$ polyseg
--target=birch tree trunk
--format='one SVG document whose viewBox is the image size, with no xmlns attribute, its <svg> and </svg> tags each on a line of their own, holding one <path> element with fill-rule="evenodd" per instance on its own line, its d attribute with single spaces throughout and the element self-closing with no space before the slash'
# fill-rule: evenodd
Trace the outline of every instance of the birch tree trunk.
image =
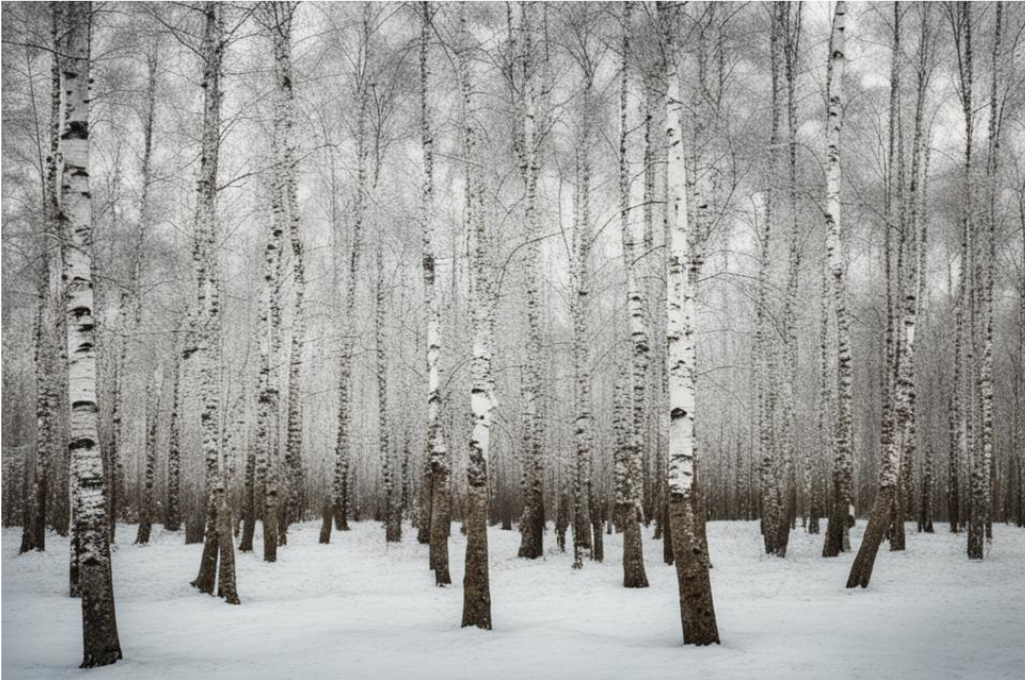
<svg viewBox="0 0 1025 680">
<path fill-rule="evenodd" d="M 351 481 L 349 477 L 351 450 L 352 421 L 351 404 L 353 386 L 352 379 L 356 335 L 355 326 L 356 300 L 362 243 L 362 236 L 368 201 L 367 171 L 368 149 L 366 136 L 368 97 L 368 84 L 364 82 L 358 86 L 359 108 L 357 120 L 357 184 L 352 231 L 352 243 L 344 301 L 346 317 L 349 327 L 343 331 L 339 383 L 339 407 L 332 498 L 335 529 L 348 531 L 347 515 L 350 507 L 349 490 Z M 369 32 L 368 18 L 364 16 L 363 29 L 365 37 Z"/>
<path fill-rule="evenodd" d="M 378 443 L 382 474 L 384 502 L 384 520 L 386 532 L 386 542 L 401 542 L 401 516 L 398 512 L 394 465 L 391 459 L 391 453 L 388 411 L 388 362 L 384 339 L 386 310 L 385 275 L 383 253 L 383 234 L 379 234 L 376 249 L 375 317 L 374 331 L 378 402 Z"/>
<path fill-rule="evenodd" d="M 468 30 L 464 5 L 459 5 L 460 41 L 456 57 L 460 75 L 464 137 L 464 156 L 467 164 L 467 217 L 474 243 L 472 270 L 473 329 L 474 333 L 471 372 L 471 409 L 473 420 L 467 469 L 468 507 L 462 627 L 473 626 L 488 630 L 492 629 L 488 557 L 487 516 L 488 506 L 488 457 L 494 404 L 492 365 L 494 298 L 492 293 L 487 250 L 489 240 L 484 213 L 484 189 L 478 155 L 479 131 L 470 57 L 470 34 Z"/>
<path fill-rule="evenodd" d="M 199 368 L 200 417 L 207 486 L 207 514 L 204 547 L 199 572 L 192 584 L 202 592 L 213 594 L 217 572 L 218 558 L 233 564 L 233 542 L 220 536 L 220 527 L 232 523 L 218 522 L 218 512 L 229 511 L 223 502 L 224 486 L 220 460 L 218 347 L 221 329 L 220 286 L 217 252 L 217 174 L 219 156 L 222 91 L 220 84 L 224 46 L 223 25 L 218 2 L 207 2 L 204 7 L 205 24 L 203 46 L 204 70 L 203 76 L 204 104 L 201 163 L 194 240 L 194 265 L 198 294 L 194 315 L 197 321 L 193 352 L 198 354 Z M 233 569 L 221 567 L 219 589 L 230 604 L 239 604 L 235 589 Z"/>
<path fill-rule="evenodd" d="M 157 431 L 159 416 L 160 397 L 162 390 L 161 380 L 158 376 L 164 372 L 158 367 L 153 384 L 155 391 L 149 395 L 146 414 L 145 460 L 143 486 L 140 504 L 140 517 L 135 544 L 144 545 L 149 544 L 154 512 L 154 490 L 156 478 L 157 443 Z"/>
<path fill-rule="evenodd" d="M 781 315 L 784 327 L 782 416 L 780 438 L 782 473 L 781 497 L 783 514 L 775 541 L 777 557 L 786 557 L 789 539 L 789 530 L 797 515 L 797 487 L 795 459 L 798 453 L 796 425 L 798 366 L 798 341 L 796 312 L 795 307 L 798 303 L 801 258 L 800 227 L 797 180 L 797 131 L 799 127 L 796 94 L 796 85 L 803 5 L 797 2 L 792 16 L 789 3 L 785 3 L 781 9 L 783 34 L 782 55 L 786 85 L 788 209 L 790 214 L 786 286 Z M 808 465 L 801 465 L 806 473 Z"/>
<path fill-rule="evenodd" d="M 305 266 L 297 192 L 295 137 L 294 129 L 296 116 L 292 57 L 292 24 L 296 4 L 289 2 L 271 2 L 264 6 L 265 19 L 272 37 L 275 71 L 276 90 L 274 96 L 274 128 L 273 141 L 275 160 L 273 214 L 281 233 L 288 231 L 291 255 L 293 306 L 288 366 L 286 430 L 287 434 L 284 463 L 285 492 L 283 522 L 278 530 L 286 535 L 288 524 L 302 520 L 305 507 L 303 462 L 302 356 L 305 339 Z"/>
<path fill-rule="evenodd" d="M 841 231 L 840 195 L 842 183 L 840 146 L 843 117 L 843 95 L 842 82 L 845 63 L 845 36 L 846 2 L 839 0 L 835 5 L 830 38 L 830 51 L 827 72 L 827 95 L 828 103 L 826 171 L 826 206 L 825 215 L 827 256 L 836 319 L 838 392 L 835 455 L 833 474 L 833 507 L 828 520 L 823 551 L 823 557 L 835 557 L 844 549 L 847 532 L 854 523 L 853 492 L 852 393 L 853 376 L 847 301 L 846 260 Z"/>
<path fill-rule="evenodd" d="M 1001 112 L 998 91 L 1003 64 L 1001 50 L 1004 2 L 997 2 L 995 8 L 994 38 L 992 52 L 992 80 L 988 137 L 988 151 L 985 169 L 988 198 L 988 210 L 985 216 L 986 226 L 980 246 L 981 256 L 976 260 L 980 274 L 977 280 L 981 287 L 980 296 L 981 353 L 977 379 L 979 396 L 981 403 L 981 450 L 975 458 L 975 465 L 972 471 L 972 499 L 968 546 L 969 559 L 984 559 L 984 540 L 991 537 L 990 523 L 992 512 L 993 418 L 993 269 L 997 260 L 995 232 L 997 219 L 997 176 L 999 160 Z M 970 37 L 970 18 L 965 24 Z"/>
<path fill-rule="evenodd" d="M 620 126 L 619 149 L 619 211 L 623 254 L 627 285 L 627 309 L 632 345 L 630 382 L 631 388 L 629 415 L 624 445 L 618 448 L 622 453 L 622 458 L 616 462 L 616 518 L 623 531 L 623 585 L 628 588 L 640 588 L 649 587 L 644 565 L 642 538 L 639 519 L 642 511 L 639 487 L 642 452 L 646 449 L 645 432 L 646 383 L 648 378 L 649 344 L 644 290 L 638 281 L 634 230 L 630 220 L 630 165 L 628 156 L 630 68 L 631 3 L 624 3 L 621 19 Z"/>
<path fill-rule="evenodd" d="M 590 261 L 591 235 L 589 202 L 590 166 L 589 155 L 590 133 L 590 100 L 593 74 L 585 73 L 581 129 L 576 152 L 577 184 L 575 196 L 574 255 L 574 291 L 572 299 L 573 351 L 575 386 L 575 445 L 573 491 L 574 569 L 582 569 L 584 557 L 591 557 L 592 546 L 590 524 L 591 519 L 590 498 L 591 481 L 590 474 L 593 438 L 592 425 L 591 364 L 588 323 L 588 297 L 590 290 Z"/>
<path fill-rule="evenodd" d="M 421 136 L 423 159 L 423 180 L 421 201 L 422 261 L 425 302 L 427 313 L 427 424 L 426 441 L 428 449 L 429 476 L 424 482 L 428 487 L 428 514 L 420 520 L 427 523 L 430 547 L 429 564 L 435 575 L 436 586 L 451 585 L 449 571 L 448 536 L 449 495 L 448 491 L 449 457 L 440 420 L 442 397 L 440 388 L 441 334 L 441 319 L 439 295 L 436 284 L 436 266 L 433 247 L 434 224 L 436 211 L 434 193 L 434 143 L 431 122 L 431 109 L 429 96 L 431 71 L 429 56 L 431 25 L 434 11 L 430 2 L 422 2 L 423 19 L 420 44 L 421 106 Z"/>
<path fill-rule="evenodd" d="M 663 17 L 665 32 L 663 39 L 667 57 L 667 132 L 668 154 L 667 183 L 668 217 L 670 226 L 667 277 L 667 317 L 670 426 L 668 464 L 668 495 L 669 523 L 679 588 L 684 644 L 705 645 L 719 642 L 706 553 L 699 536 L 694 483 L 696 463 L 694 429 L 695 398 L 692 373 L 696 358 L 693 328 L 695 309 L 693 290 L 685 270 L 687 262 L 691 262 L 686 199 L 686 163 L 682 140 L 684 116 L 679 74 L 679 57 L 669 17 Z M 666 3 L 659 3 L 661 13 L 666 12 Z"/>
<path fill-rule="evenodd" d="M 780 529 L 786 522 L 781 494 L 781 490 L 784 483 L 775 425 L 778 397 L 776 387 L 779 372 L 776 357 L 777 351 L 769 324 L 768 293 L 771 262 L 771 237 L 776 217 L 776 183 L 779 170 L 779 141 L 782 115 L 781 69 L 780 48 L 782 28 L 782 12 L 787 10 L 783 3 L 777 1 L 773 5 L 770 34 L 772 111 L 771 116 L 771 132 L 768 151 L 769 164 L 763 224 L 760 236 L 760 249 L 756 319 L 757 384 L 759 444 L 761 467 L 762 534 L 766 554 L 777 555 Z"/>
<path fill-rule="evenodd" d="M 173 348 L 171 416 L 167 465 L 167 501 L 165 506 L 164 527 L 166 531 L 178 531 L 181 523 L 180 506 L 181 462 L 181 423 L 183 406 L 181 402 L 180 383 L 182 366 L 180 361 L 181 351 L 177 340 Z"/>
<path fill-rule="evenodd" d="M 76 500 L 73 506 L 74 531 L 78 541 L 77 564 L 83 619 L 83 668 L 110 665 L 122 658 L 115 613 L 104 487 L 104 460 L 99 446 L 95 336 L 94 284 L 92 273 L 93 243 L 90 177 L 89 121 L 91 90 L 90 62 L 92 6 L 89 2 L 75 2 L 64 7 L 66 38 L 59 48 L 64 54 L 61 63 L 65 107 L 59 146 L 63 163 L 62 168 L 58 217 L 62 232 L 68 236 L 63 275 L 67 293 L 68 394 L 71 406 L 71 427 L 69 449 Z"/>
<path fill-rule="evenodd" d="M 35 328 L 36 402 L 37 440 L 32 492 L 26 496 L 26 509 L 20 554 L 31 550 L 45 551 L 47 507 L 51 464 L 59 460 L 63 430 L 60 415 L 63 401 L 60 396 L 65 378 L 60 347 L 66 335 L 65 323 L 62 244 L 66 237 L 61 232 L 58 202 L 60 189 L 58 169 L 60 161 L 61 109 L 61 80 L 62 4 L 51 2 L 51 43 L 54 49 L 51 59 L 51 79 L 49 135 L 49 151 L 45 161 L 45 175 L 43 181 L 42 268 Z"/>
<path fill-rule="evenodd" d="M 520 523 L 521 541 L 518 556 L 535 560 L 543 555 L 543 538 L 545 527 L 544 485 L 545 429 L 545 406 L 543 401 L 541 364 L 542 348 L 542 302 L 540 288 L 542 255 L 540 245 L 541 236 L 537 200 L 537 193 L 540 168 L 539 156 L 543 135 L 539 128 L 543 122 L 543 112 L 540 106 L 539 70 L 535 56 L 534 29 L 532 14 L 534 9 L 531 3 L 520 3 L 521 13 L 519 66 L 522 70 L 519 99 L 520 128 L 515 136 L 519 167 L 524 186 L 524 217 L 526 244 L 523 259 L 526 293 L 527 341 L 522 392 L 523 406 L 524 458 L 524 510 Z"/>
</svg>

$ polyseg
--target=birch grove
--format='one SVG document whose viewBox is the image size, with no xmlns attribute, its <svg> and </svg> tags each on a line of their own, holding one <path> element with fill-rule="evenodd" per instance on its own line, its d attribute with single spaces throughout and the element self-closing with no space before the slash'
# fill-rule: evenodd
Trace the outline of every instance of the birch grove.
<svg viewBox="0 0 1025 680">
<path fill-rule="evenodd" d="M 1013 564 L 1025 516 L 1025 56 L 1025 5 L 1005 2 L 687 2 L 287 2 L 11 3 L 3 4 L 3 524 L 17 537 L 3 568 L 60 576 L 59 589 L 82 599 L 83 668 L 122 659 L 114 602 L 126 594 L 131 622 L 151 617 L 137 598 L 139 573 L 182 587 L 173 596 L 205 603 L 218 630 L 232 611 L 265 615 L 268 582 L 288 593 L 300 572 L 313 599 L 334 602 L 330 622 L 373 626 L 352 600 L 385 591 L 406 609 L 386 619 L 400 627 L 438 615 L 493 636 L 555 624 L 561 596 L 572 597 L 574 625 L 617 615 L 624 638 L 673 623 L 652 602 L 678 604 L 684 646 L 746 645 L 738 592 L 762 578 L 801 573 L 855 599 L 869 586 L 888 599 L 911 564 L 929 581 L 937 564 Z M 13 631 L 27 606 L 18 601 L 4 621 Z M 408 600 L 407 576 L 432 600 Z M 10 643 L 19 660 L 36 647 Z M 526 627 L 517 606 L 538 619 Z"/>
</svg>

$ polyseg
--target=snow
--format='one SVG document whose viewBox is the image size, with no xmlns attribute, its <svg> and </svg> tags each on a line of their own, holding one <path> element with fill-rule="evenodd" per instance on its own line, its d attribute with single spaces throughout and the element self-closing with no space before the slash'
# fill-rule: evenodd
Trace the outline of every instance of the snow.
<svg viewBox="0 0 1025 680">
<path fill-rule="evenodd" d="M 152 546 L 131 546 L 136 527 L 122 526 L 114 562 L 118 620 L 125 660 L 111 667 L 80 672 L 80 602 L 67 597 L 67 541 L 51 534 L 47 552 L 18 556 L 20 529 L 2 530 L 2 671 L 9 680 L 82 677 L 93 679 L 379 679 L 406 678 L 543 679 L 772 678 L 1022 678 L 1025 667 L 1025 531 L 997 524 L 991 552 L 983 563 L 971 563 L 965 558 L 964 535 L 954 537 L 939 523 L 934 535 L 917 534 L 909 525 L 907 553 L 890 553 L 883 544 L 868 591 L 843 588 L 853 553 L 829 561 L 820 557 L 821 537 L 794 531 L 786 560 L 763 557 L 757 523 L 719 522 L 709 524 L 713 587 L 722 646 L 710 648 L 682 647 L 675 571 L 661 563 L 661 544 L 645 533 L 649 590 L 622 589 L 621 536 L 605 536 L 605 564 L 587 563 L 582 571 L 571 570 L 572 555 L 555 552 L 554 531 L 546 534 L 547 554 L 543 561 L 517 560 L 518 532 L 489 529 L 494 630 L 460 629 L 464 540 L 455 523 L 450 548 L 454 586 L 439 590 L 427 568 L 427 552 L 407 526 L 402 544 L 386 545 L 381 525 L 363 521 L 347 533 L 334 532 L 332 545 L 319 546 L 316 522 L 293 528 L 276 564 L 262 563 L 258 536 L 255 553 L 238 555 L 238 585 L 243 604 L 235 608 L 190 588 L 202 548 L 155 527 Z M 865 523 L 860 521 L 852 540 L 857 546 Z"/>
</svg>

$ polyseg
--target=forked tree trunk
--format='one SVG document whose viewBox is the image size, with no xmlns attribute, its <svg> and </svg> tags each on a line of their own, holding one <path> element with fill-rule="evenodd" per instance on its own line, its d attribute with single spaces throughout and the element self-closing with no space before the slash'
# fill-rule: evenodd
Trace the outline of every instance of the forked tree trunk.
<svg viewBox="0 0 1025 680">
<path fill-rule="evenodd" d="M 63 276 L 67 291 L 68 394 L 71 406 L 71 427 L 69 448 L 76 499 L 73 508 L 74 534 L 78 541 L 76 562 L 83 617 L 83 668 L 109 665 L 122 658 L 115 613 L 105 499 L 103 458 L 99 446 L 95 343 L 94 288 L 92 272 L 92 213 L 89 172 L 89 115 L 91 95 L 90 54 L 92 6 L 90 2 L 76 2 L 65 6 L 66 38 L 58 48 L 63 54 L 62 67 L 65 108 L 59 148 L 63 159 L 58 219 L 68 239 Z"/>
<path fill-rule="evenodd" d="M 204 107 L 201 162 L 193 254 L 198 296 L 193 314 L 196 321 L 195 346 L 190 353 L 198 353 L 201 433 L 206 472 L 207 510 L 205 539 L 199 572 L 192 584 L 202 592 L 213 594 L 217 573 L 217 559 L 233 561 L 234 542 L 220 539 L 220 526 L 231 526 L 229 514 L 227 522 L 217 520 L 221 510 L 230 512 L 226 504 L 220 507 L 224 488 L 220 460 L 219 410 L 220 406 L 218 359 L 221 325 L 219 270 L 217 262 L 217 175 L 219 155 L 222 93 L 220 83 L 224 45 L 223 24 L 218 3 L 208 2 L 204 5 L 205 25 L 203 45 L 204 71 L 203 75 Z M 233 595 L 235 590 L 234 583 L 221 583 L 220 590 Z M 234 578 L 234 571 L 222 569 L 221 576 Z M 229 603 L 238 604 L 237 596 L 226 597 Z"/>
</svg>

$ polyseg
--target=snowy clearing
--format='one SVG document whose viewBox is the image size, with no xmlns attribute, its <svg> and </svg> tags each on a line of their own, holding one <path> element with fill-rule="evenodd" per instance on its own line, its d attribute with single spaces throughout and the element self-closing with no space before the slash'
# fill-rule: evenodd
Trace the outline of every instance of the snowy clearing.
<svg viewBox="0 0 1025 680">
<path fill-rule="evenodd" d="M 2 670 L 8 680 L 79 677 L 106 678 L 316 679 L 465 678 L 487 679 L 758 678 L 1021 678 L 1025 667 L 1025 532 L 997 525 L 992 550 L 984 562 L 970 563 L 964 555 L 964 536 L 952 537 L 941 524 L 934 535 L 916 534 L 911 524 L 906 554 L 881 550 L 870 590 L 848 591 L 843 587 L 853 553 L 829 561 L 819 557 L 821 537 L 794 531 L 786 561 L 763 557 L 757 523 L 714 522 L 709 525 L 717 615 L 723 644 L 717 648 L 682 647 L 674 570 L 660 563 L 661 544 L 645 536 L 650 589 L 629 591 L 621 588 L 620 536 L 606 536 L 606 562 L 572 571 L 570 555 L 549 551 L 544 561 L 529 562 L 515 558 L 519 533 L 489 529 L 494 630 L 460 629 L 462 563 L 465 540 L 454 525 L 451 547 L 453 587 L 437 589 L 427 568 L 427 552 L 407 526 L 403 544 L 386 546 L 380 524 L 364 521 L 326 547 L 318 544 L 316 523 L 295 526 L 275 565 L 260 562 L 259 552 L 238 555 L 239 608 L 198 593 L 189 586 L 198 565 L 201 545 L 183 546 L 183 535 L 156 532 L 150 547 L 129 545 L 135 526 L 121 527 L 114 562 L 118 622 L 126 660 L 104 668 L 81 672 L 81 604 L 67 597 L 67 540 L 48 536 L 49 552 L 17 556 L 20 529 L 3 530 Z M 852 537 L 860 541 L 861 522 Z M 554 547 L 554 532 L 545 541 Z"/>
</svg>

